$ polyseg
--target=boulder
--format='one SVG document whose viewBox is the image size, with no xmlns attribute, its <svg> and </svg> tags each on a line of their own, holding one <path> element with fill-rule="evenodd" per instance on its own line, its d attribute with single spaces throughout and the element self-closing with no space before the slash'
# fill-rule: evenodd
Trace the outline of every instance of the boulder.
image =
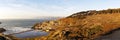
<svg viewBox="0 0 120 40">
<path fill-rule="evenodd" d="M 1 28 L 0 29 L 0 33 L 7 31 L 5 30 L 7 29 Z"/>
<path fill-rule="evenodd" d="M 1 21 L 0 24 L 2 23 Z"/>
</svg>

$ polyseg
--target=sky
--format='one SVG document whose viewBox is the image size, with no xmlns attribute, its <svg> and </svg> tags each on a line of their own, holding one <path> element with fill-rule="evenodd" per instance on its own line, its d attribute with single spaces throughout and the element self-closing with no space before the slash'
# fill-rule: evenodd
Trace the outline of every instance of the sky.
<svg viewBox="0 0 120 40">
<path fill-rule="evenodd" d="M 113 8 L 120 8 L 120 0 L 0 0 L 0 19 L 4 19 L 19 18 L 34 18 L 46 16 L 60 16 L 65 17 L 77 12 L 89 10 L 99 10 Z"/>
</svg>

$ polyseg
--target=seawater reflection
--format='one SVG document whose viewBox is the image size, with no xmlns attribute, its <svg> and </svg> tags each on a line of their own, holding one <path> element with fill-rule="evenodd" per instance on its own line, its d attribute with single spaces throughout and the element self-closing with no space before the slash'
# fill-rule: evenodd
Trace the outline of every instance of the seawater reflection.
<svg viewBox="0 0 120 40">
<path fill-rule="evenodd" d="M 30 31 L 22 33 L 17 34 L 13 34 L 13 36 L 20 38 L 31 38 L 39 36 L 45 36 L 49 33 L 43 31 L 35 30 L 31 31 Z"/>
</svg>

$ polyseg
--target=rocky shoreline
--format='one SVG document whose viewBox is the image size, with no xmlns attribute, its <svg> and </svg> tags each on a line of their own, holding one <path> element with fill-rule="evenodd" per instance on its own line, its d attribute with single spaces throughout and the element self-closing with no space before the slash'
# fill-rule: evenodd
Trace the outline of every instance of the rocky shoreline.
<svg viewBox="0 0 120 40">
<path fill-rule="evenodd" d="M 120 28 L 120 9 L 110 9 L 106 10 L 94 11 L 96 10 L 79 12 L 65 18 L 60 19 L 51 21 L 44 22 L 42 23 L 38 23 L 33 26 L 35 27 L 32 27 L 33 29 L 38 30 L 42 30 L 48 32 L 49 32 L 51 33 L 47 36 L 45 36 L 38 39 L 51 40 L 93 40 L 111 31 L 116 29 Z"/>
<path fill-rule="evenodd" d="M 40 23 L 36 23 L 32 28 L 32 29 L 37 30 L 41 30 L 49 33 L 48 35 L 44 36 L 40 37 L 42 36 L 38 37 L 30 38 L 25 38 L 21 40 L 99 40 L 103 39 L 104 40 L 103 36 L 104 37 L 107 37 L 112 38 L 104 34 L 108 34 L 120 28 L 120 9 L 109 9 L 107 10 L 103 10 L 95 11 L 97 10 L 84 11 L 76 13 L 65 18 L 57 19 L 58 20 L 47 21 Z M 114 33 L 113 35 L 111 34 L 109 35 L 114 36 Z"/>
<path fill-rule="evenodd" d="M 6 35 L 2 33 L 6 31 L 6 29 L 2 28 L 0 28 L 0 40 L 19 40 L 19 38 L 17 38 L 11 35 Z"/>
</svg>

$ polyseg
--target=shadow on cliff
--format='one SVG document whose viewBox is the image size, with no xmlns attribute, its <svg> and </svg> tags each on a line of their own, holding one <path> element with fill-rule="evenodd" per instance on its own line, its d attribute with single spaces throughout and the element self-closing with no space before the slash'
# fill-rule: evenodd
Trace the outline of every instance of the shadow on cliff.
<svg viewBox="0 0 120 40">
<path fill-rule="evenodd" d="M 120 31 L 120 28 L 113 30 L 101 36 L 105 36 L 115 33 L 116 31 Z"/>
<path fill-rule="evenodd" d="M 113 30 L 105 34 L 100 37 L 99 37 L 94 40 L 105 40 L 103 39 L 110 40 L 120 40 L 120 35 L 119 37 L 120 32 L 120 28 Z"/>
</svg>

